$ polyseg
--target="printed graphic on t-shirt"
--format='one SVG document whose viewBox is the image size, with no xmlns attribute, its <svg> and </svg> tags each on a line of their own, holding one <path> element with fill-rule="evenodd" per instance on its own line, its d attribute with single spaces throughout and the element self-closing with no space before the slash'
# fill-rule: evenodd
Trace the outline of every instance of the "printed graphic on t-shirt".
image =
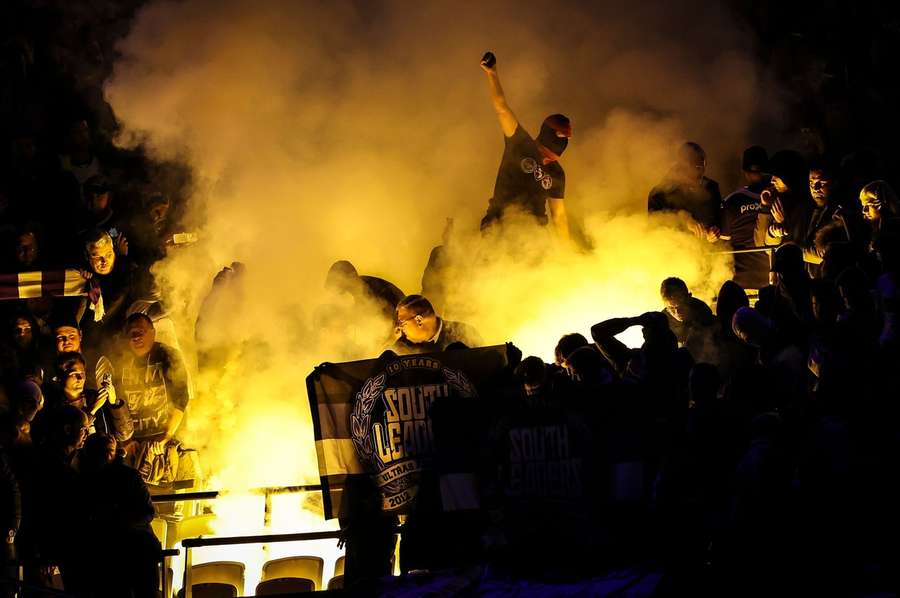
<svg viewBox="0 0 900 598">
<path fill-rule="evenodd" d="M 509 447 L 508 459 L 509 467 L 506 489 L 507 496 L 516 497 L 530 496 L 535 497 L 577 498 L 582 496 L 582 464 L 580 458 L 571 453 L 568 427 L 564 424 L 547 425 L 511 428 L 508 433 Z"/>
<path fill-rule="evenodd" d="M 168 421 L 169 409 L 169 402 L 163 367 L 163 363 L 150 363 L 144 368 L 125 367 L 122 371 L 122 381 L 121 388 L 134 425 L 134 437 L 138 438 L 150 436 L 164 432 Z"/>
<path fill-rule="evenodd" d="M 534 158 L 526 157 L 521 161 L 520 165 L 523 172 L 533 175 L 535 180 L 538 181 L 543 189 L 548 190 L 553 186 L 553 178 L 540 166 Z"/>
</svg>

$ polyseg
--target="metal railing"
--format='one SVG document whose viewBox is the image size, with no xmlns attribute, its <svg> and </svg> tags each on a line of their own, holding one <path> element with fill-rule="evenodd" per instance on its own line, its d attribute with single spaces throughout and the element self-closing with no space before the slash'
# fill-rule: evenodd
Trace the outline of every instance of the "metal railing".
<svg viewBox="0 0 900 598">
<path fill-rule="evenodd" d="M 758 246 L 754 247 L 751 247 L 739 249 L 723 250 L 719 250 L 710 252 L 717 255 L 735 254 L 764 253 L 762 252 L 773 254 L 775 250 L 777 250 L 779 246 Z"/>
<path fill-rule="evenodd" d="M 323 532 L 312 532 L 243 536 L 205 537 L 187 538 L 179 539 L 185 551 L 185 557 L 183 577 L 185 598 L 192 598 L 192 549 L 201 547 L 252 544 L 265 544 L 298 541 L 308 541 L 326 539 L 336 539 L 340 537 L 340 531 L 327 531 Z M 320 484 L 254 488 L 248 492 L 264 495 L 264 525 L 268 525 L 270 521 L 272 502 L 272 496 L 282 494 L 313 492 L 319 492 L 323 489 Z M 152 503 L 169 503 L 190 501 L 215 500 L 228 494 L 217 490 L 151 495 Z M 174 556 L 181 554 L 179 550 L 165 550 L 163 555 Z M 164 560 L 163 571 L 163 588 L 166 589 L 166 565 Z"/>
</svg>

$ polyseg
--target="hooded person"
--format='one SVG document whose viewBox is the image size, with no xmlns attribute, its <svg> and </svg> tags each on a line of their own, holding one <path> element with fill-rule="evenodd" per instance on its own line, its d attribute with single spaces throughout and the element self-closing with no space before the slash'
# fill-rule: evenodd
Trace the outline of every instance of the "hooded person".
<svg viewBox="0 0 900 598">
<path fill-rule="evenodd" d="M 325 288 L 340 293 L 346 293 L 350 295 L 357 306 L 366 301 L 373 301 L 381 313 L 389 319 L 393 319 L 394 311 L 397 305 L 405 296 L 402 290 L 392 283 L 384 279 L 373 276 L 360 275 L 354 265 L 346 260 L 339 260 L 332 264 L 327 274 Z"/>
<path fill-rule="evenodd" d="M 488 78 L 492 102 L 504 135 L 505 145 L 495 184 L 494 192 L 480 227 L 483 232 L 504 219 L 510 211 L 516 210 L 532 218 L 542 227 L 551 222 L 558 237 L 567 241 L 571 238 L 564 201 L 565 193 L 565 172 L 559 161 L 572 135 L 571 121 L 562 114 L 549 115 L 543 122 L 537 137 L 533 138 L 522 127 L 507 103 L 497 72 L 496 61 L 492 53 L 486 53 L 481 62 L 481 66 Z"/>
<path fill-rule="evenodd" d="M 326 277 L 325 288 L 330 294 L 326 303 L 319 306 L 316 316 L 316 325 L 328 331 L 327 335 L 334 338 L 341 338 L 344 348 L 350 347 L 347 340 L 351 338 L 361 342 L 363 346 L 372 345 L 362 352 L 372 351 L 385 344 L 393 341 L 395 337 L 395 308 L 405 295 L 395 284 L 376 276 L 360 275 L 352 263 L 346 260 L 340 260 L 331 265 Z"/>
</svg>

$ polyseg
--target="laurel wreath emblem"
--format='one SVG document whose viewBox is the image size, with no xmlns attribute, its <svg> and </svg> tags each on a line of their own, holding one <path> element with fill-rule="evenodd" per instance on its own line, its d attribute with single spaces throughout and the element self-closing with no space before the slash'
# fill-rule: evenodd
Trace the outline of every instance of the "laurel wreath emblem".
<svg viewBox="0 0 900 598">
<path fill-rule="evenodd" d="M 455 371 L 448 368 L 444 367 L 442 371 L 449 385 L 453 387 L 461 397 L 466 398 L 475 397 L 477 394 L 473 386 L 463 372 L 459 371 Z"/>
<path fill-rule="evenodd" d="M 372 457 L 373 449 L 371 443 L 367 442 L 369 428 L 371 420 L 371 414 L 374 408 L 376 400 L 380 398 L 386 382 L 386 373 L 383 372 L 377 376 L 368 379 L 357 394 L 350 420 L 350 426 L 354 444 L 361 456 L 367 459 Z"/>
<path fill-rule="evenodd" d="M 369 461 L 380 469 L 375 456 L 370 434 L 372 413 L 386 386 L 387 373 L 383 372 L 378 375 L 367 379 L 355 397 L 354 405 L 350 418 L 350 429 L 354 445 L 361 460 Z M 447 382 L 456 392 L 458 396 L 465 398 L 477 397 L 477 392 L 463 372 L 443 367 L 441 370 Z M 388 484 L 387 490 L 393 488 L 397 483 Z"/>
</svg>

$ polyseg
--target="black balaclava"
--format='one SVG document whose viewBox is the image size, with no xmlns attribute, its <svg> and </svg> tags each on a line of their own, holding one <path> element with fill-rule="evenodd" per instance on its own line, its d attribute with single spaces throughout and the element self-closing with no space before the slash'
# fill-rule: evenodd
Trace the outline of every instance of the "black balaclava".
<svg viewBox="0 0 900 598">
<path fill-rule="evenodd" d="M 557 156 L 560 156 L 566 148 L 568 143 L 568 139 L 572 134 L 571 125 L 569 120 L 566 116 L 559 114 L 554 114 L 546 118 L 543 123 L 536 141 Z M 564 136 L 559 136 L 560 132 Z"/>
</svg>

